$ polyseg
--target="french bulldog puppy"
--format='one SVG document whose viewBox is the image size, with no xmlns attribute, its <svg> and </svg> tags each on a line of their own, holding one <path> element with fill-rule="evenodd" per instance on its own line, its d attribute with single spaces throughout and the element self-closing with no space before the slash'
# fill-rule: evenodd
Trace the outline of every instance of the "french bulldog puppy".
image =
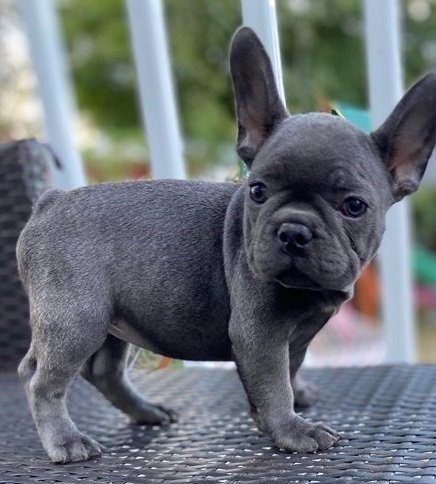
<svg viewBox="0 0 436 484">
<path fill-rule="evenodd" d="M 340 436 L 326 425 L 309 423 L 294 412 L 294 403 L 310 404 L 313 392 L 296 376 L 310 341 L 352 293 L 353 285 L 362 268 L 374 257 L 384 230 L 386 210 L 394 203 L 417 189 L 436 139 L 436 73 L 430 73 L 411 88 L 381 127 L 368 136 L 340 117 L 322 113 L 289 116 L 279 97 L 268 56 L 254 32 L 245 26 L 237 31 L 231 45 L 230 60 L 238 122 L 237 152 L 249 169 L 249 179 L 241 184 L 165 180 L 110 183 L 80 188 L 69 192 L 50 191 L 41 197 L 18 241 L 17 252 L 20 275 L 29 296 L 33 343 L 18 369 L 38 432 L 50 459 L 62 463 L 85 460 L 100 454 L 99 444 L 78 430 L 68 414 L 64 395 L 71 380 L 80 371 L 110 402 L 139 424 L 158 424 L 172 421 L 176 417 L 169 409 L 149 403 L 131 387 L 125 368 L 129 342 L 173 358 L 196 360 L 234 360 L 249 400 L 252 415 L 259 429 L 269 435 L 278 447 L 296 452 L 312 452 L 333 446 Z"/>
</svg>

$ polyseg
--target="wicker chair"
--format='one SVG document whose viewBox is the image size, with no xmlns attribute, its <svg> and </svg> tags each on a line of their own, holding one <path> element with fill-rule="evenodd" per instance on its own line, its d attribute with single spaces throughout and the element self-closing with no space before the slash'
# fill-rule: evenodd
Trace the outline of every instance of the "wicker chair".
<svg viewBox="0 0 436 484">
<path fill-rule="evenodd" d="M 49 150 L 43 145 L 34 140 L 30 139 L 16 142 L 11 142 L 0 145 L 0 369 L 10 369 L 15 368 L 29 346 L 30 336 L 30 330 L 28 322 L 28 307 L 27 298 L 18 276 L 15 254 L 16 243 L 20 232 L 29 218 L 33 203 L 45 189 L 49 188 L 49 164 L 52 157 Z"/>
</svg>

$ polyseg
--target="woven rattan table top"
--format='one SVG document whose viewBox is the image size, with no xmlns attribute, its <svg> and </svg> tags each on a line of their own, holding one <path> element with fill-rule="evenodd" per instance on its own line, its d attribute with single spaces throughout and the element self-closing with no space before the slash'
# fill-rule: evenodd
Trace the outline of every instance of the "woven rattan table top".
<svg viewBox="0 0 436 484">
<path fill-rule="evenodd" d="M 198 369 L 164 370 L 134 377 L 137 387 L 152 400 L 171 406 L 180 413 L 180 421 L 166 428 L 131 427 L 124 416 L 114 409 L 87 384 L 81 380 L 74 382 L 69 394 L 70 410 L 79 428 L 86 431 L 106 447 L 103 457 L 97 460 L 64 466 L 49 463 L 37 436 L 19 383 L 13 374 L 0 374 L 0 483 L 59 482 L 151 483 L 252 482 L 312 483 L 317 482 L 436 482 L 436 366 L 395 366 L 389 367 L 307 370 L 305 375 L 322 389 L 323 400 L 302 413 L 312 421 L 324 421 L 342 433 L 343 438 L 336 447 L 317 454 L 286 454 L 273 447 L 269 439 L 256 430 L 247 412 L 247 403 L 240 383 L 234 371 Z"/>
</svg>

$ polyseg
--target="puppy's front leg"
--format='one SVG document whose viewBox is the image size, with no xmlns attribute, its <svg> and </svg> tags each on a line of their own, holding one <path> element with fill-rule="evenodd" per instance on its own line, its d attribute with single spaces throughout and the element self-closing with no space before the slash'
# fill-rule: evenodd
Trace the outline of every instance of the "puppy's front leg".
<svg viewBox="0 0 436 484">
<path fill-rule="evenodd" d="M 290 375 L 289 346 L 288 330 L 284 324 L 268 322 L 257 319 L 248 319 L 243 315 L 233 312 L 231 320 L 229 330 L 234 356 L 240 376 L 248 396 L 254 419 L 259 429 L 271 436 L 277 446 L 290 451 L 305 452 L 312 452 L 329 448 L 340 438 L 336 432 L 328 427 L 321 424 L 310 424 L 293 411 L 294 401 Z"/>
</svg>

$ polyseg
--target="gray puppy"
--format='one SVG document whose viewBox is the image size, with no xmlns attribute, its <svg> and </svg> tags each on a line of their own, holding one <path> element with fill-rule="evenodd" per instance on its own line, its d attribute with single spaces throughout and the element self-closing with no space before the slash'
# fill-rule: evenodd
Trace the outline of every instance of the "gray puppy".
<svg viewBox="0 0 436 484">
<path fill-rule="evenodd" d="M 255 34 L 248 28 L 240 28 L 233 39 L 230 56 L 238 119 L 237 152 L 250 169 L 248 181 L 241 184 L 161 180 L 103 184 L 65 192 L 51 191 L 42 196 L 19 240 L 17 250 L 20 274 L 29 296 L 33 343 L 19 368 L 36 427 L 47 453 L 54 462 L 81 461 L 100 454 L 100 445 L 79 431 L 67 413 L 65 397 L 68 385 L 79 370 L 110 402 L 140 424 L 158 424 L 174 420 L 173 412 L 147 402 L 131 386 L 125 368 L 129 342 L 170 357 L 193 360 L 235 360 L 257 426 L 271 437 L 279 448 L 306 453 L 331 447 L 340 436 L 326 425 L 309 423 L 294 412 L 294 403 L 309 404 L 314 392 L 296 377 L 310 341 L 349 296 L 360 271 L 374 256 L 384 230 L 385 213 L 392 204 L 417 189 L 436 139 L 436 74 L 432 72 L 411 88 L 382 126 L 369 137 L 339 117 L 318 113 L 290 116 L 279 99 L 269 59 Z"/>
</svg>

